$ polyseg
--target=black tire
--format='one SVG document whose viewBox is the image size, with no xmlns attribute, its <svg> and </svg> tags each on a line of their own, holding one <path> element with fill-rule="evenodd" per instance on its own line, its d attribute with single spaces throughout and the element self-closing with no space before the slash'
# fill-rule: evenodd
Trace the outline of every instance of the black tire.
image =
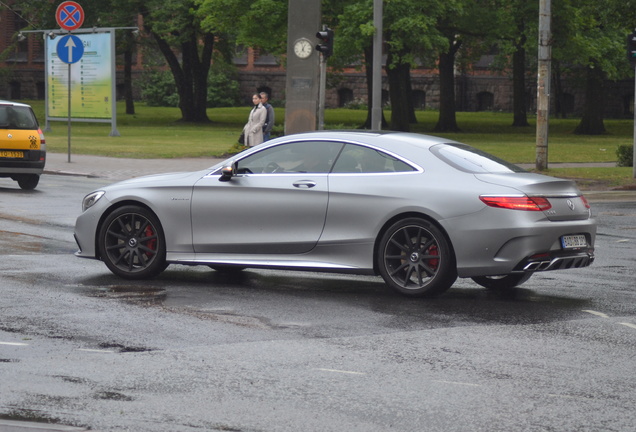
<svg viewBox="0 0 636 432">
<path fill-rule="evenodd" d="M 486 276 L 472 277 L 471 279 L 476 283 L 488 289 L 495 290 L 504 290 L 513 288 L 522 284 L 532 276 L 532 273 L 515 273 L 517 274 L 512 274 L 496 276 Z"/>
<path fill-rule="evenodd" d="M 16 178 L 17 182 L 21 189 L 26 190 L 32 190 L 36 188 L 39 182 L 40 176 L 36 174 L 24 174 L 26 175 L 21 175 Z"/>
<path fill-rule="evenodd" d="M 395 223 L 385 232 L 380 241 L 377 253 L 377 260 L 380 273 L 389 287 L 405 295 L 415 297 L 431 297 L 439 294 L 450 288 L 457 278 L 456 266 L 450 243 L 440 229 L 430 222 L 420 218 L 408 218 Z"/>
<path fill-rule="evenodd" d="M 118 208 L 108 215 L 101 227 L 98 239 L 98 245 L 101 258 L 113 273 L 123 278 L 130 279 L 145 279 L 155 277 L 167 267 L 165 238 L 159 221 L 153 213 L 144 207 L 131 205 Z"/>
</svg>

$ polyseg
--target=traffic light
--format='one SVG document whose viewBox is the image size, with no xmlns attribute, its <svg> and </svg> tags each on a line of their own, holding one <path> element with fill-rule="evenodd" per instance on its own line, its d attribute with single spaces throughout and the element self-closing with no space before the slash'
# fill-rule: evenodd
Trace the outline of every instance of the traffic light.
<svg viewBox="0 0 636 432">
<path fill-rule="evenodd" d="M 324 30 L 316 33 L 316 37 L 320 40 L 320 43 L 316 45 L 316 50 L 322 53 L 325 58 L 330 57 L 333 53 L 334 31 L 326 27 Z"/>
<path fill-rule="evenodd" d="M 632 66 L 636 66 L 636 32 L 631 34 L 630 34 L 627 39 L 627 51 L 628 59 L 630 62 Z"/>
</svg>

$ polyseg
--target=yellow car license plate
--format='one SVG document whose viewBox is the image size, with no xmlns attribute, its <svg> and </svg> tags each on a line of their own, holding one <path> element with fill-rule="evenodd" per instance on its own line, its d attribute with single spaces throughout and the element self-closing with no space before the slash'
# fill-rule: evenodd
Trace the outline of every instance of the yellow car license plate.
<svg viewBox="0 0 636 432">
<path fill-rule="evenodd" d="M 21 151 L 0 151 L 0 157 L 9 158 L 22 158 L 24 157 L 24 153 Z"/>
</svg>

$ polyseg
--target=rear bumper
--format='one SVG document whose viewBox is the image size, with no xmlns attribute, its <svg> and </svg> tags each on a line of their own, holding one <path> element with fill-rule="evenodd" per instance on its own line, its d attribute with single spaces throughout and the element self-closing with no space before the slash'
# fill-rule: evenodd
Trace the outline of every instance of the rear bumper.
<svg viewBox="0 0 636 432">
<path fill-rule="evenodd" d="M 23 159 L 11 158 L 0 158 L 0 177 L 11 177 L 12 175 L 23 174 L 33 174 L 42 175 L 46 161 L 46 151 L 40 150 L 32 150 L 30 151 L 25 151 L 25 155 Z"/>
<path fill-rule="evenodd" d="M 594 262 L 594 248 L 588 248 L 590 249 L 574 252 L 558 252 L 530 257 L 524 260 L 517 265 L 514 270 L 516 272 L 532 272 L 543 271 L 560 270 L 576 268 L 581 268 L 589 266 Z"/>
</svg>

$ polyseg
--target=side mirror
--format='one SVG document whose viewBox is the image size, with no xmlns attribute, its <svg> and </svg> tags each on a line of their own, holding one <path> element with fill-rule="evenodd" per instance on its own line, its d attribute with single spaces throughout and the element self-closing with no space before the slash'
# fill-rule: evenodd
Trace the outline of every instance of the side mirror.
<svg viewBox="0 0 636 432">
<path fill-rule="evenodd" d="M 221 176 L 218 181 L 230 181 L 231 179 L 234 175 L 235 174 L 234 169 L 234 165 L 230 166 L 226 166 L 222 168 L 221 172 Z"/>
</svg>

